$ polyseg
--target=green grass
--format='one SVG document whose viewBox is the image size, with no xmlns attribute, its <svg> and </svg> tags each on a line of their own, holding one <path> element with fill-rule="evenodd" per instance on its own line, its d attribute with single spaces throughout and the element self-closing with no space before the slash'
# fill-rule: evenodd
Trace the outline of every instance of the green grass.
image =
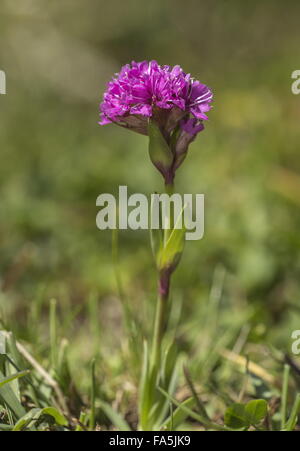
<svg viewBox="0 0 300 451">
<path fill-rule="evenodd" d="M 175 340 L 177 378 L 172 387 L 160 386 L 155 393 L 160 401 L 162 415 L 155 414 L 155 427 L 175 430 L 232 429 L 238 424 L 241 429 L 299 430 L 300 360 L 291 351 L 291 333 L 299 328 L 300 219 L 299 96 L 291 95 L 291 72 L 297 68 L 300 5 L 295 2 L 251 2 L 248 6 L 236 1 L 204 3 L 192 0 L 190 9 L 177 0 L 163 3 L 155 0 L 145 5 L 135 0 L 119 3 L 91 0 L 84 8 L 76 1 L 71 12 L 67 2 L 54 2 L 50 8 L 3 5 L 0 20 L 1 36 L 0 65 L 7 75 L 7 95 L 0 98 L 0 329 L 7 333 L 7 355 L 0 355 L 0 430 L 24 429 L 39 430 L 137 430 L 141 411 L 139 395 L 145 342 L 150 345 L 156 298 L 156 273 L 147 232 L 123 231 L 114 235 L 96 230 L 96 197 L 103 192 L 117 194 L 119 185 L 126 184 L 129 192 L 151 193 L 162 190 L 160 177 L 150 163 L 145 138 L 117 127 L 98 127 L 98 105 L 105 83 L 120 66 L 130 60 L 157 59 L 160 63 L 179 64 L 213 88 L 216 100 L 205 131 L 197 138 L 176 178 L 178 192 L 205 193 L 206 232 L 203 240 L 187 245 L 172 285 L 169 325 L 164 350 Z M 267 401 L 267 415 L 264 402 L 249 404 L 255 400 Z"/>
<path fill-rule="evenodd" d="M 178 320 L 182 303 L 174 298 L 166 344 L 175 336 L 175 350 L 180 353 L 174 383 L 167 391 L 157 387 L 162 396 L 161 402 L 165 401 L 165 407 L 159 410 L 159 422 L 154 425 L 155 430 L 292 430 L 297 429 L 297 415 L 299 411 L 299 370 L 294 366 L 284 365 L 285 356 L 282 352 L 250 338 L 255 335 L 255 327 L 250 325 L 256 312 L 249 308 L 240 313 L 235 322 L 231 312 L 238 312 L 239 304 L 229 306 L 224 300 L 226 285 L 223 272 L 219 267 L 215 276 L 208 303 L 197 310 L 197 325 L 194 318 L 183 322 Z M 1 414 L 0 429 L 5 430 L 136 430 L 140 421 L 138 407 L 138 388 L 142 370 L 140 361 L 130 347 L 130 330 L 124 333 L 112 356 L 107 355 L 106 343 L 91 334 L 87 342 L 85 330 L 77 335 L 74 342 L 68 343 L 64 337 L 68 334 L 69 328 L 63 315 L 56 312 L 56 303 L 52 300 L 48 306 L 49 324 L 48 331 L 50 339 L 37 346 L 26 341 L 16 342 L 13 334 L 5 332 L 7 353 L 1 357 L 0 394 Z M 243 410 L 246 403 L 255 399 L 264 399 L 267 406 L 256 422 L 250 421 Z M 175 363 L 166 355 L 167 368 L 173 373 Z M 74 354 L 82 358 L 81 366 L 74 366 Z M 85 340 L 81 349 L 79 342 Z M 141 335 L 146 336 L 147 332 L 143 330 Z"/>
</svg>

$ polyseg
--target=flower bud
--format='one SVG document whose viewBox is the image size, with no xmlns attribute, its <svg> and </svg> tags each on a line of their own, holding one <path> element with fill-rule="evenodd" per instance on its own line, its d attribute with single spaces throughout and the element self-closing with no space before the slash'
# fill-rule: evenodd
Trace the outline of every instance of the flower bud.
<svg viewBox="0 0 300 451">
<path fill-rule="evenodd" d="M 166 180 L 171 172 L 174 160 L 174 155 L 163 135 L 158 125 L 155 121 L 150 119 L 148 127 L 149 141 L 149 152 L 150 158 L 155 167 L 159 170 Z"/>
</svg>

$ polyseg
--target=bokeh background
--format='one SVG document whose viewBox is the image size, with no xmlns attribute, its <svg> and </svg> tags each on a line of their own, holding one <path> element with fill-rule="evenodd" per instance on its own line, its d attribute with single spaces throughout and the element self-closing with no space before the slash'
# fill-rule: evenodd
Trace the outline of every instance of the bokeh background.
<svg viewBox="0 0 300 451">
<path fill-rule="evenodd" d="M 178 336 L 181 349 L 197 359 L 207 344 L 203 338 L 205 326 L 210 330 L 210 346 L 220 341 L 227 346 L 244 329 L 252 353 L 269 345 L 283 352 L 290 352 L 292 330 L 299 328 L 300 234 L 300 174 L 299 141 L 300 97 L 291 93 L 291 72 L 299 68 L 299 2 L 273 0 L 244 2 L 235 0 L 140 1 L 60 0 L 1 0 L 0 31 L 0 67 L 7 75 L 7 95 L 0 96 L 0 310 L 1 324 L 31 345 L 36 355 L 46 359 L 49 339 L 48 316 L 50 298 L 57 299 L 60 335 L 70 342 L 70 364 L 79 385 L 85 386 L 84 366 L 95 352 L 102 356 L 103 366 L 113 387 L 124 373 L 123 364 L 124 330 L 122 310 L 112 259 L 111 232 L 100 232 L 95 225 L 97 195 L 106 192 L 117 194 L 119 185 L 128 185 L 129 192 L 149 193 L 162 189 L 162 180 L 149 161 L 146 138 L 111 125 L 103 127 L 98 126 L 98 106 L 107 82 L 120 66 L 132 60 L 156 59 L 161 64 L 180 65 L 213 89 L 216 101 L 205 130 L 192 145 L 187 160 L 177 173 L 178 192 L 204 193 L 206 197 L 206 232 L 203 241 L 187 243 L 185 254 L 174 278 L 173 291 L 174 308 L 172 321 L 181 321 Z M 126 231 L 119 234 L 119 268 L 124 294 L 147 336 L 155 302 L 155 271 L 147 232 Z M 211 316 L 207 300 L 218 303 L 218 320 Z"/>
</svg>

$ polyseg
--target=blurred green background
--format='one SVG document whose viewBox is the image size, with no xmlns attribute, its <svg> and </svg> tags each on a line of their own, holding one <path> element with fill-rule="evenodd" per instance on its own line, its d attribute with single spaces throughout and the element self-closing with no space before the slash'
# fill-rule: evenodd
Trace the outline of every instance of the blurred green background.
<svg viewBox="0 0 300 451">
<path fill-rule="evenodd" d="M 291 93 L 291 72 L 299 68 L 299 25 L 300 3 L 292 0 L 254 1 L 160 1 L 34 0 L 1 0 L 0 31 L 0 67 L 7 75 L 7 95 L 0 96 L 0 310 L 3 323 L 17 335 L 43 350 L 48 346 L 48 299 L 57 298 L 61 332 L 74 345 L 71 351 L 73 366 L 79 375 L 82 362 L 88 361 L 94 351 L 95 333 L 102 344 L 101 352 L 118 365 L 118 351 L 122 346 L 122 315 L 111 257 L 111 233 L 96 230 L 96 197 L 103 192 L 118 193 L 118 185 L 127 185 L 130 193 L 139 192 L 147 194 L 162 189 L 162 180 L 149 161 L 146 138 L 111 125 L 103 127 L 98 126 L 98 106 L 107 82 L 122 65 L 132 60 L 156 59 L 161 64 L 180 65 L 214 90 L 215 101 L 205 130 L 192 145 L 187 160 L 177 173 L 178 192 L 204 193 L 206 197 L 206 232 L 203 241 L 187 243 L 184 257 L 174 277 L 173 294 L 175 305 L 181 306 L 182 346 L 189 348 L 188 341 L 201 345 L 200 317 L 203 313 L 214 278 L 224 274 L 224 292 L 221 303 L 223 329 L 235 321 L 240 326 L 248 321 L 251 325 L 251 343 L 269 343 L 284 351 L 289 351 L 291 332 L 299 327 L 300 228 L 300 174 L 299 141 L 300 97 Z M 147 330 L 155 301 L 155 271 L 147 232 L 124 231 L 120 235 L 120 269 L 124 291 L 130 303 Z"/>
</svg>

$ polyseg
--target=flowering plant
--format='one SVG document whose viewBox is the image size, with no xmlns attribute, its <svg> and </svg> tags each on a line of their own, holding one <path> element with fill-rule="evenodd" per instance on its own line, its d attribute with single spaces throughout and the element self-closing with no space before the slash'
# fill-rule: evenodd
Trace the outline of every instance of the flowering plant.
<svg viewBox="0 0 300 451">
<path fill-rule="evenodd" d="M 212 92 L 208 87 L 184 72 L 180 66 L 161 66 L 155 61 L 134 62 L 122 67 L 120 72 L 109 82 L 100 107 L 100 125 L 113 123 L 149 137 L 149 154 L 152 162 L 162 175 L 164 179 L 166 193 L 172 195 L 174 191 L 174 180 L 176 171 L 183 162 L 187 154 L 189 145 L 204 128 L 204 122 L 208 119 L 206 114 L 211 108 Z M 158 301 L 152 341 L 152 352 L 149 358 L 146 345 L 140 396 L 140 428 L 144 430 L 153 430 L 161 424 L 166 401 L 161 389 L 169 391 L 173 373 L 172 368 L 177 363 L 171 345 L 166 352 L 164 361 L 162 361 L 163 338 L 168 318 L 168 308 L 171 276 L 177 266 L 183 251 L 185 229 L 175 227 L 170 218 L 166 218 L 169 227 L 159 231 L 158 236 L 151 232 L 151 243 L 157 266 L 158 276 Z"/>
<path fill-rule="evenodd" d="M 152 161 L 164 177 L 166 184 L 172 184 L 176 170 L 182 163 L 186 155 L 189 145 L 195 138 L 198 133 L 204 129 L 203 121 L 207 120 L 207 112 L 211 109 L 212 93 L 207 86 L 194 79 L 183 71 L 179 66 L 161 66 L 155 61 L 148 62 L 144 61 L 139 63 L 133 62 L 122 67 L 121 71 L 109 83 L 100 107 L 101 115 L 100 125 L 104 125 L 112 122 L 144 135 L 151 135 L 160 134 L 161 146 L 150 153 Z"/>
</svg>

